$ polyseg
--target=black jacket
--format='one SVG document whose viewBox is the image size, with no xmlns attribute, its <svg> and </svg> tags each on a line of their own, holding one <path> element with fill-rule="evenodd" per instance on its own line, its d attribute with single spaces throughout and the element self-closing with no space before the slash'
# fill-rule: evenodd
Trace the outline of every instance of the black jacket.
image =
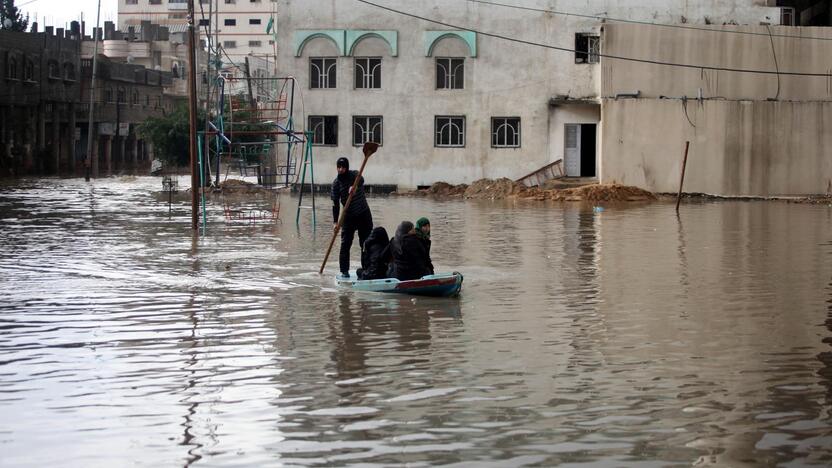
<svg viewBox="0 0 832 468">
<path fill-rule="evenodd" d="M 431 257 L 430 258 L 431 241 L 429 237 L 417 231 L 417 234 L 422 242 L 424 246 L 426 254 L 426 264 L 428 268 L 430 274 L 434 274 L 434 268 Z"/>
<path fill-rule="evenodd" d="M 383 227 L 375 227 L 365 242 L 362 251 L 361 259 L 362 267 L 358 275 L 359 279 L 364 280 L 382 279 L 387 277 L 387 273 L 389 260 L 389 240 L 387 232 Z"/>
<path fill-rule="evenodd" d="M 333 181 L 331 189 L 331 199 L 333 202 L 333 222 L 337 223 L 340 210 L 340 205 L 345 204 L 349 195 L 349 190 L 354 182 L 358 172 L 354 170 L 341 175 L 339 174 Z M 362 176 L 347 210 L 345 221 L 346 223 L 348 218 L 353 218 L 370 211 L 364 192 L 364 179 Z"/>
<path fill-rule="evenodd" d="M 407 280 L 418 279 L 425 275 L 431 274 L 429 263 L 429 258 L 424 243 L 416 233 L 395 237 L 390 243 L 389 249 L 392 257 L 392 261 L 388 272 L 390 277 L 394 277 L 400 280 Z"/>
</svg>

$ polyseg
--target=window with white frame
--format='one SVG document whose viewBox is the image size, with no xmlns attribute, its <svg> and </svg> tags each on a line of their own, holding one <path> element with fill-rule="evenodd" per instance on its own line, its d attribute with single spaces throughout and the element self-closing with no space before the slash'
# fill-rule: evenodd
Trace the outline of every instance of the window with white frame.
<svg viewBox="0 0 832 468">
<path fill-rule="evenodd" d="M 329 146 L 337 146 L 338 142 L 338 116 L 309 116 L 308 130 L 312 132 L 312 145 Z"/>
<path fill-rule="evenodd" d="M 382 116 L 353 116 L 353 146 L 360 146 L 367 142 L 374 142 L 381 145 L 383 138 L 383 120 Z"/>
<path fill-rule="evenodd" d="M 519 148 L 521 144 L 521 129 L 519 117 L 492 117 L 491 122 L 491 146 L 495 148 Z"/>
<path fill-rule="evenodd" d="M 576 33 L 575 38 L 575 63 L 583 63 L 590 64 L 599 63 L 600 43 L 600 39 L 599 35 L 592 33 Z"/>
<path fill-rule="evenodd" d="M 435 116 L 435 147 L 465 147 L 465 116 Z"/>
<path fill-rule="evenodd" d="M 436 58 L 436 89 L 464 89 L 464 58 Z"/>
<path fill-rule="evenodd" d="M 355 89 L 366 89 L 381 88 L 381 58 L 368 58 L 355 58 Z"/>
<path fill-rule="evenodd" d="M 336 88 L 336 58 L 310 58 L 310 89 L 321 89 Z"/>
</svg>

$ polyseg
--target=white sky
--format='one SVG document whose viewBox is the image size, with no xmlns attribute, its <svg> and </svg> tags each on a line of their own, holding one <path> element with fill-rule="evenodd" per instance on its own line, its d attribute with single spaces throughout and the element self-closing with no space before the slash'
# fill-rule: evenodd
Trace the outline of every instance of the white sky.
<svg viewBox="0 0 832 468">
<path fill-rule="evenodd" d="M 29 14 L 30 23 L 36 20 L 39 25 L 39 31 L 43 31 L 43 26 L 67 27 L 72 20 L 80 20 L 82 12 L 87 26 L 87 34 L 90 34 L 90 28 L 95 26 L 96 16 L 97 0 L 15 0 L 15 4 L 22 11 L 24 15 Z M 102 28 L 105 21 L 117 22 L 117 0 L 101 0 L 101 13 L 100 20 Z"/>
</svg>

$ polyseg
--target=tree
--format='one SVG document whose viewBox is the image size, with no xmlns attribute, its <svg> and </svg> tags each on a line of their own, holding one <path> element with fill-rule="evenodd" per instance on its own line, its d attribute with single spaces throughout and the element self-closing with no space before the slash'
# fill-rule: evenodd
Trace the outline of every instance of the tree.
<svg viewBox="0 0 832 468">
<path fill-rule="evenodd" d="M 25 18 L 16 6 L 14 6 L 14 0 L 0 0 L 0 28 L 4 29 L 8 29 L 12 31 L 25 32 L 29 22 L 29 17 L 27 14 Z"/>
<path fill-rule="evenodd" d="M 186 102 L 180 102 L 172 112 L 161 117 L 148 117 L 138 128 L 138 132 L 143 138 L 152 143 L 157 157 L 171 165 L 188 167 L 190 163 L 189 144 L 189 114 Z M 203 129 L 204 124 L 204 116 L 201 112 L 198 116 L 197 130 Z"/>
</svg>

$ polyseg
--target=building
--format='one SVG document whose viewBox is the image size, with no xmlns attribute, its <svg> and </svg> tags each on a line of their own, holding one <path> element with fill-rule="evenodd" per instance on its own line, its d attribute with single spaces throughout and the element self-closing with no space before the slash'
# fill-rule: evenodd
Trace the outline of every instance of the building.
<svg viewBox="0 0 832 468">
<path fill-rule="evenodd" d="M 0 92 L 0 173 L 7 175 L 17 175 L 29 173 L 56 173 L 70 171 L 79 161 L 74 147 L 76 107 L 80 91 L 79 30 L 76 23 L 71 30 L 45 28 L 45 32 L 24 33 L 0 30 L 0 69 L 2 73 Z M 35 23 L 32 31 L 38 31 Z"/>
<path fill-rule="evenodd" d="M 203 38 L 210 32 L 211 40 L 218 42 L 227 56 L 234 61 L 240 61 L 246 54 L 272 58 L 275 53 L 275 46 L 272 34 L 266 32 L 270 19 L 276 16 L 274 0 L 195 0 L 195 26 L 199 26 Z M 118 0 L 118 28 L 126 32 L 130 26 L 139 28 L 144 20 L 155 24 L 166 27 L 173 33 L 185 31 L 187 24 L 187 0 Z"/>
<path fill-rule="evenodd" d="M 145 142 L 137 131 L 137 127 L 149 117 L 162 115 L 172 109 L 181 98 L 172 95 L 166 91 L 172 88 L 174 80 L 171 73 L 148 69 L 140 65 L 116 62 L 100 54 L 98 59 L 94 101 L 93 134 L 94 141 L 90 158 L 90 172 L 93 177 L 106 176 L 124 172 L 147 171 L 153 158 L 152 145 Z M 77 153 L 85 155 L 87 146 L 90 96 L 92 71 L 92 58 L 84 58 L 82 63 L 83 84 L 78 115 L 79 136 Z"/>
<path fill-rule="evenodd" d="M 529 11 L 534 2 L 442 1 L 379 1 L 384 8 L 363 3 L 330 0 L 278 1 L 278 69 L 297 79 L 304 106 L 303 126 L 314 133 L 316 161 L 329 166 L 340 156 L 360 157 L 359 145 L 374 140 L 383 146 L 366 169 L 368 182 L 414 188 L 438 182 L 469 183 L 482 177 L 515 179 L 555 161 L 563 160 L 568 175 L 605 178 L 602 170 L 602 108 L 606 95 L 601 93 L 606 71 L 601 55 L 604 28 L 618 20 L 706 27 L 711 24 L 741 24 L 780 23 L 783 9 L 769 6 L 767 0 L 745 0 L 730 2 L 694 2 L 682 0 L 633 2 L 592 0 L 558 10 L 544 6 Z M 625 52 L 649 58 L 639 47 Z M 618 94 L 634 93 L 638 87 Z"/>
<path fill-rule="evenodd" d="M 154 24 L 148 21 L 144 21 L 136 26 L 130 26 L 123 31 L 116 30 L 113 22 L 105 22 L 103 30 L 103 39 L 98 44 L 98 53 L 107 57 L 112 61 L 140 65 L 151 70 L 168 72 L 173 80 L 165 90 L 171 96 L 187 97 L 187 56 L 188 52 L 186 32 L 171 32 L 168 27 Z M 83 42 L 81 52 L 82 58 L 91 58 L 94 50 L 94 41 L 88 35 Z M 198 50 L 197 63 L 205 63 L 206 57 L 204 51 Z"/>
</svg>

